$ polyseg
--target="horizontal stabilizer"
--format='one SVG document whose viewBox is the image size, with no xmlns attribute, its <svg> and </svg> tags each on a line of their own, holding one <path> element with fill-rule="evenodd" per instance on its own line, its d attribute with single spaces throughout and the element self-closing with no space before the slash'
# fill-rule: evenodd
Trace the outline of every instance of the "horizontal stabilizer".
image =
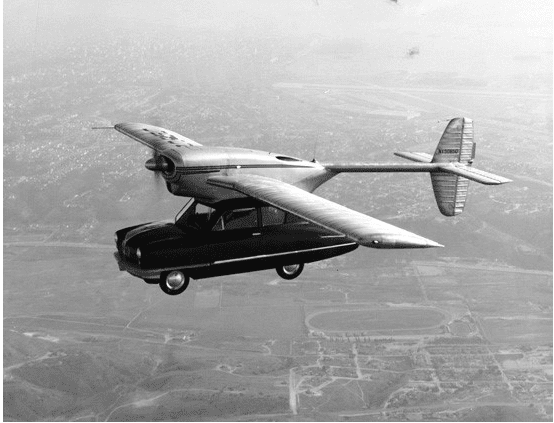
<svg viewBox="0 0 554 423">
<path fill-rule="evenodd" d="M 506 183 L 511 182 L 511 180 L 498 175 L 497 175 L 471 167 L 458 163 L 450 163 L 446 165 L 441 165 L 441 170 L 450 173 L 458 175 L 479 183 L 487 185 L 498 185 Z"/>
</svg>

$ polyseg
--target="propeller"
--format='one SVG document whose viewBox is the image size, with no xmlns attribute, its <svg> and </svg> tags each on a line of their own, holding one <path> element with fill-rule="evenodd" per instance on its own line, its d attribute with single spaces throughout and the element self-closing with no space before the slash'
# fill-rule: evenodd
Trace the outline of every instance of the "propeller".
<svg viewBox="0 0 554 423">
<path fill-rule="evenodd" d="M 158 153 L 157 151 L 153 150 L 152 158 L 145 163 L 145 167 L 149 170 L 156 172 L 170 172 L 172 167 L 172 162 L 170 161 L 164 156 Z"/>
<path fill-rule="evenodd" d="M 155 185 L 157 190 L 161 189 L 165 185 L 165 181 L 162 172 L 171 172 L 174 166 L 172 161 L 168 159 L 164 156 L 159 153 L 154 149 L 152 153 L 152 158 L 146 161 L 145 166 L 147 169 L 154 172 Z"/>
<path fill-rule="evenodd" d="M 173 171 L 174 165 L 172 161 L 159 153 L 155 150 L 152 150 L 152 157 L 146 161 L 145 166 L 148 170 L 154 171 L 154 176 L 155 188 L 158 193 L 161 193 L 165 187 L 165 181 L 162 173 L 165 172 L 169 173 Z M 156 113 L 151 117 L 152 124 L 159 127 L 163 126 L 162 118 Z"/>
</svg>

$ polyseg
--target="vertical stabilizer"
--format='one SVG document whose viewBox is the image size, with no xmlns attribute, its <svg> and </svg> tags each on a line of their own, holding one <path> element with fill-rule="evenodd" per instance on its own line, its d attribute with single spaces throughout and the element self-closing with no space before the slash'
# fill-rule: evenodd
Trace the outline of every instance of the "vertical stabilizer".
<svg viewBox="0 0 554 423">
<path fill-rule="evenodd" d="M 475 153 L 473 138 L 474 138 L 473 125 L 472 119 L 464 118 L 453 118 L 448 124 L 440 140 L 431 163 L 460 162 L 466 165 L 472 163 Z"/>
<path fill-rule="evenodd" d="M 475 144 L 473 140 L 473 120 L 466 118 L 454 118 L 448 124 L 440 140 L 434 155 L 432 159 L 432 163 L 461 163 L 467 166 L 471 166 L 475 153 Z M 431 173 L 431 178 L 436 201 L 441 213 L 446 216 L 454 216 L 460 214 L 464 208 L 468 190 L 469 180 L 461 176 L 455 174 L 443 172 Z"/>
</svg>

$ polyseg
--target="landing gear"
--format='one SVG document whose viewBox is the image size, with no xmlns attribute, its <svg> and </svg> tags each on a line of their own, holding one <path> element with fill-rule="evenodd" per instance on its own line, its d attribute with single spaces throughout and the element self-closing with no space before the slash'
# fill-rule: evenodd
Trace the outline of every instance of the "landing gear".
<svg viewBox="0 0 554 423">
<path fill-rule="evenodd" d="M 302 273 L 304 266 L 303 262 L 298 264 L 289 265 L 281 266 L 276 268 L 277 274 L 282 278 L 287 280 L 291 280 L 299 276 Z"/>
<path fill-rule="evenodd" d="M 189 284 L 190 277 L 186 275 L 181 271 L 177 270 L 162 274 L 159 283 L 161 290 L 165 293 L 169 295 L 178 295 L 185 291 Z"/>
</svg>

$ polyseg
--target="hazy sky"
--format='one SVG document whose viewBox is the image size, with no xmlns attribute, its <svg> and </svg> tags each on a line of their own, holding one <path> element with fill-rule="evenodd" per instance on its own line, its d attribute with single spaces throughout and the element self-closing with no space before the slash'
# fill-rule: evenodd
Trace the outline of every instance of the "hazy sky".
<svg viewBox="0 0 554 423">
<path fill-rule="evenodd" d="M 396 4 L 386 0 L 351 0 L 347 2 L 340 0 L 319 0 L 317 5 L 313 0 L 238 0 L 232 1 L 210 0 L 190 0 L 186 1 L 166 0 L 159 1 L 129 0 L 110 1 L 102 0 L 92 2 L 80 0 L 37 0 L 26 4 L 29 9 L 39 9 L 39 14 L 45 16 L 56 14 L 62 18 L 79 16 L 94 17 L 110 16 L 122 21 L 155 22 L 159 24 L 179 25 L 184 27 L 205 26 L 224 28 L 252 25 L 262 29 L 262 25 L 278 28 L 284 31 L 309 32 L 334 33 L 345 36 L 356 35 L 362 36 L 368 23 L 377 23 L 386 28 L 391 21 L 395 26 L 400 19 L 407 30 L 431 23 L 438 25 L 437 29 L 455 31 L 459 28 L 471 26 L 502 26 L 511 22 L 511 30 L 532 25 L 538 27 L 550 27 L 552 2 L 548 0 L 505 0 L 501 2 L 486 0 L 401 0 Z M 25 7 L 25 2 L 14 2 L 5 5 L 6 10 Z M 24 17 L 18 16 L 18 22 Z"/>
<path fill-rule="evenodd" d="M 150 30 L 162 31 L 166 28 L 176 27 L 184 30 L 202 27 L 218 29 L 249 28 L 261 31 L 278 31 L 284 34 L 318 34 L 337 37 L 353 37 L 372 41 L 375 29 L 390 30 L 393 37 L 410 32 L 422 34 L 437 33 L 446 38 L 458 36 L 479 40 L 488 33 L 494 32 L 496 36 L 511 36 L 513 42 L 530 37 L 549 37 L 552 33 L 552 0 L 504 0 L 500 2 L 487 0 L 401 0 L 397 3 L 386 0 L 318 0 L 319 5 L 313 0 L 240 0 L 230 1 L 212 0 L 162 1 L 126 0 L 112 1 L 58 0 L 10 1 L 4 2 L 4 24 L 7 37 L 15 33 L 19 38 L 31 35 L 38 19 L 40 37 L 63 31 L 86 33 L 89 29 L 83 22 L 105 21 L 132 27 L 137 31 Z"/>
</svg>

